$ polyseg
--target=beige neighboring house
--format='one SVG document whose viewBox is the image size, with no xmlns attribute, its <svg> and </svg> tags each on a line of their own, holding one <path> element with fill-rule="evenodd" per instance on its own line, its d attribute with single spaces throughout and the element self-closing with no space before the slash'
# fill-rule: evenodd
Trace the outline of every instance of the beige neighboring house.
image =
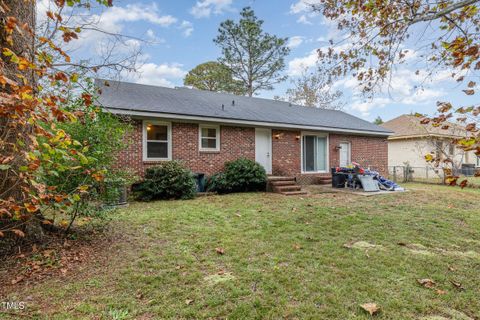
<svg viewBox="0 0 480 320">
<path fill-rule="evenodd" d="M 460 168 L 465 164 L 480 167 L 480 159 L 472 152 L 465 152 L 451 143 L 451 139 L 466 137 L 466 131 L 462 126 L 453 124 L 446 130 L 430 125 L 424 125 L 420 123 L 420 119 L 412 115 L 403 115 L 382 124 L 383 127 L 394 132 L 388 139 L 388 163 L 389 167 L 398 166 L 404 166 L 408 163 L 418 175 L 424 175 L 430 166 L 425 159 L 425 155 L 432 152 L 438 157 L 453 159 L 456 168 Z"/>
</svg>

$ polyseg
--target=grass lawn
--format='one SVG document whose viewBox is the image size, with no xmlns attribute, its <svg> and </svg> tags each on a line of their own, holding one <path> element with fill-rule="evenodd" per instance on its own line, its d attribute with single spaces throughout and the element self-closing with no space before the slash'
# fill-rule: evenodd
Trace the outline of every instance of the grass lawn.
<svg viewBox="0 0 480 320">
<path fill-rule="evenodd" d="M 371 319 L 358 305 L 371 302 L 379 305 L 381 309 L 374 319 L 478 319 L 480 312 L 480 191 L 427 185 L 407 185 L 411 192 L 369 197 L 341 194 L 315 194 L 302 198 L 268 194 L 240 194 L 204 197 L 189 201 L 174 201 L 132 204 L 116 213 L 111 225 L 121 236 L 103 252 L 109 259 L 101 263 L 89 263 L 72 277 L 47 279 L 35 285 L 20 284 L 10 289 L 4 301 L 27 300 L 26 314 L 31 318 L 49 319 L 282 319 Z M 425 278 L 435 281 L 433 288 L 425 288 L 416 281 Z"/>
</svg>

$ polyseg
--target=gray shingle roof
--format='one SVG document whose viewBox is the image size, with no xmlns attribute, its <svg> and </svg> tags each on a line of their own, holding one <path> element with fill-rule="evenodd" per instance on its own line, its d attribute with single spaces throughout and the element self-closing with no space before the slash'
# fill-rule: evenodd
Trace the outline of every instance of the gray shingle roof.
<svg viewBox="0 0 480 320">
<path fill-rule="evenodd" d="M 275 123 L 284 126 L 298 126 L 352 130 L 369 133 L 389 135 L 391 131 L 341 111 L 328 110 L 292 105 L 287 102 L 204 91 L 186 88 L 169 88 L 131 83 L 97 79 L 94 84 L 100 89 L 99 103 L 106 108 L 113 112 L 120 110 L 128 112 L 145 112 L 203 117 L 243 121 Z"/>
</svg>

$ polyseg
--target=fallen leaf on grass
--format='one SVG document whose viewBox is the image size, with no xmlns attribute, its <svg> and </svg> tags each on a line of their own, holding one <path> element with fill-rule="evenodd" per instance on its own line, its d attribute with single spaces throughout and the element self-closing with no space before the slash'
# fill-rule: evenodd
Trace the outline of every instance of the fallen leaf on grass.
<svg viewBox="0 0 480 320">
<path fill-rule="evenodd" d="M 461 291 L 465 290 L 465 289 L 462 285 L 461 283 L 453 281 L 452 279 L 451 281 L 450 281 L 453 286 L 457 289 Z"/>
<path fill-rule="evenodd" d="M 215 249 L 217 254 L 222 255 L 226 252 L 225 251 L 223 248 L 218 247 Z"/>
<path fill-rule="evenodd" d="M 23 231 L 16 229 L 12 229 L 11 231 L 16 235 L 20 237 L 25 237 L 25 233 Z"/>
<path fill-rule="evenodd" d="M 431 279 L 418 279 L 417 282 L 424 287 L 430 289 L 435 287 L 436 283 Z"/>
<path fill-rule="evenodd" d="M 376 303 L 367 303 L 360 305 L 360 307 L 367 312 L 372 316 L 379 312 L 380 308 Z"/>
<path fill-rule="evenodd" d="M 11 281 L 11 284 L 14 285 L 22 281 L 24 278 L 23 276 L 19 276 L 17 277 Z"/>
<path fill-rule="evenodd" d="M 191 305 L 192 304 L 194 300 L 190 299 L 186 299 L 185 302 L 186 305 Z"/>
</svg>

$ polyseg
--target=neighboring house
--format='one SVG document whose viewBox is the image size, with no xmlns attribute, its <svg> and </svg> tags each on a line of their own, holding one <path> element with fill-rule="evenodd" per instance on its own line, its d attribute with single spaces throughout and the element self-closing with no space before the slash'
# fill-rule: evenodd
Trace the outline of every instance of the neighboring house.
<svg viewBox="0 0 480 320">
<path fill-rule="evenodd" d="M 268 174 L 283 176 L 295 176 L 300 183 L 315 183 L 320 175 L 328 175 L 332 166 L 345 166 L 355 161 L 384 173 L 387 173 L 387 138 L 391 131 L 343 112 L 292 105 L 286 102 L 211 92 L 185 88 L 169 88 L 113 81 L 97 80 L 96 85 L 100 90 L 99 103 L 112 114 L 129 116 L 133 122 L 134 130 L 130 137 L 130 146 L 119 155 L 119 166 L 133 169 L 141 176 L 148 167 L 166 160 L 180 160 L 193 171 L 209 175 L 222 171 L 225 162 L 244 157 L 255 160 L 265 167 Z"/>
<path fill-rule="evenodd" d="M 413 115 L 403 115 L 386 122 L 381 126 L 395 133 L 388 138 L 388 164 L 390 167 L 397 166 L 404 166 L 407 162 L 411 167 L 418 168 L 424 168 L 429 166 L 425 159 L 425 155 L 433 152 L 435 156 L 444 159 L 448 158 L 453 160 L 456 167 L 459 168 L 466 164 L 480 166 L 479 158 L 472 152 L 465 152 L 461 149 L 457 148 L 452 142 L 453 139 L 463 138 L 467 136 L 467 132 L 462 126 L 451 123 L 449 129 L 445 130 L 439 127 L 435 127 L 430 124 L 426 125 L 420 123 L 421 119 Z M 424 171 L 417 170 L 418 173 L 423 173 Z"/>
</svg>

